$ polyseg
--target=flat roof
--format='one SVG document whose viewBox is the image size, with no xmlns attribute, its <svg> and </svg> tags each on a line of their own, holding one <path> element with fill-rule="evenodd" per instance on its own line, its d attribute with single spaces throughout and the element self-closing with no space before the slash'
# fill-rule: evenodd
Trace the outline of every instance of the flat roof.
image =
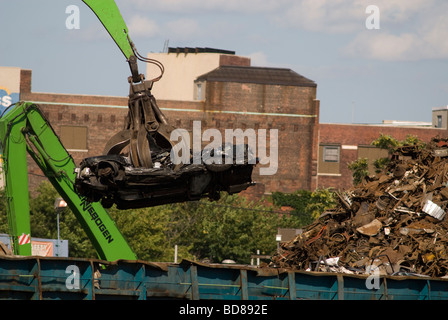
<svg viewBox="0 0 448 320">
<path fill-rule="evenodd" d="M 215 53 L 226 54 L 235 55 L 235 51 L 234 51 L 219 49 L 204 47 L 169 47 L 168 49 L 168 53 Z"/>
<path fill-rule="evenodd" d="M 448 110 L 448 104 L 447 106 L 438 107 L 434 107 L 433 106 L 432 111 L 447 110 Z"/>
</svg>

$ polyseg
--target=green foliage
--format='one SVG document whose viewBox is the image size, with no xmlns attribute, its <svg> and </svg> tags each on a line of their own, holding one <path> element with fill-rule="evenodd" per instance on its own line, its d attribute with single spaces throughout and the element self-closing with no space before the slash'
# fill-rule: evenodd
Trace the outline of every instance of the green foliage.
<svg viewBox="0 0 448 320">
<path fill-rule="evenodd" d="M 407 146 L 416 146 L 420 149 L 424 148 L 426 144 L 420 139 L 416 136 L 412 135 L 407 135 L 405 139 L 401 141 L 399 141 L 389 135 L 385 135 L 381 133 L 379 138 L 375 139 L 371 144 L 379 148 L 384 149 L 388 151 L 389 157 L 376 159 L 373 163 L 375 168 L 376 174 L 382 171 L 386 168 L 390 161 L 390 156 L 398 147 Z"/>
<path fill-rule="evenodd" d="M 221 262 L 225 259 L 231 259 L 240 263 L 250 263 L 250 254 L 254 254 L 258 250 L 265 254 L 272 254 L 276 247 L 275 237 L 278 227 L 282 226 L 283 218 L 269 208 L 259 203 L 252 203 L 237 195 L 223 195 L 218 202 L 201 201 L 174 205 L 177 214 L 173 218 L 177 227 L 178 243 L 184 245 L 191 245 L 191 253 L 199 260 L 207 259 L 213 262 Z"/>
<path fill-rule="evenodd" d="M 318 218 L 324 211 L 334 207 L 337 203 L 335 193 L 327 188 L 325 189 L 317 189 L 311 193 L 311 200 L 307 207 L 307 211 L 310 212 L 313 218 Z"/>
<path fill-rule="evenodd" d="M 389 153 L 392 153 L 397 147 L 406 146 L 417 146 L 420 148 L 424 148 L 426 144 L 420 139 L 416 136 L 408 134 L 404 140 L 400 141 L 399 141 L 391 136 L 381 133 L 379 137 L 373 141 L 372 141 L 371 145 L 375 146 L 382 149 L 388 150 Z"/>
<path fill-rule="evenodd" d="M 36 237 L 57 239 L 57 214 L 54 208 L 54 201 L 60 196 L 54 188 L 49 182 L 45 181 L 37 188 L 38 194 L 34 198 L 30 199 L 30 221 L 32 236 Z M 90 258 L 97 257 L 96 252 L 73 212 L 68 207 L 59 213 L 59 217 L 60 239 L 68 240 L 69 246 L 69 254 L 71 257 L 84 258 Z"/>
<path fill-rule="evenodd" d="M 374 160 L 373 163 L 375 170 L 376 173 L 379 173 L 385 169 L 390 162 L 390 159 L 388 158 L 381 158 Z"/>
<path fill-rule="evenodd" d="M 114 207 L 107 210 L 139 259 L 150 261 L 174 261 L 175 245 L 178 249 L 177 254 L 178 262 L 183 259 L 198 260 L 208 260 L 212 262 L 221 262 L 225 259 L 231 259 L 239 263 L 250 263 L 250 256 L 258 251 L 263 254 L 269 255 L 275 252 L 277 245 L 275 238 L 278 228 L 298 228 L 312 222 L 321 212 L 335 203 L 333 193 L 327 189 L 312 192 L 300 190 L 293 194 L 274 193 L 273 197 L 277 205 L 288 205 L 295 209 L 288 214 L 281 213 L 263 200 L 258 202 L 249 202 L 245 197 L 223 194 L 219 201 L 205 200 L 130 210 L 119 210 Z M 57 238 L 57 215 L 54 208 L 54 200 L 60 196 L 49 182 L 44 182 L 38 189 L 37 195 L 30 200 L 30 209 L 31 229 L 33 237 Z M 59 215 L 60 237 L 69 241 L 69 256 L 81 258 L 96 258 L 96 253 L 90 241 L 72 211 L 66 207 Z M 0 221 L 5 233 L 8 232 L 4 206 L 5 200 L 0 204 Z M 0 197 L 4 200 L 4 193 L 0 193 Z"/>
<path fill-rule="evenodd" d="M 54 203 L 57 197 L 59 197 L 57 192 L 49 182 L 44 182 L 37 188 L 37 197 L 30 199 L 30 219 L 32 234 L 34 237 L 49 238 L 54 238 L 57 234 L 57 216 L 54 207 Z"/>
<path fill-rule="evenodd" d="M 416 136 L 412 135 L 407 135 L 406 139 L 402 141 L 400 143 L 401 146 L 409 145 L 407 146 L 416 146 L 420 149 L 423 149 L 426 145 L 426 143 L 424 142 Z"/>
<path fill-rule="evenodd" d="M 392 136 L 381 133 L 379 138 L 378 138 L 373 141 L 372 141 L 371 145 L 378 147 L 378 148 L 387 150 L 390 152 L 400 145 L 399 141 L 392 137 Z"/>
<path fill-rule="evenodd" d="M 274 254 L 276 247 L 275 237 L 278 227 L 287 227 L 292 222 L 289 218 L 274 211 L 272 207 L 261 202 L 253 203 L 240 196 L 223 194 L 219 201 L 211 202 L 206 200 L 130 210 L 119 210 L 114 207 L 107 210 L 139 259 L 150 261 L 174 261 L 174 251 L 177 244 L 178 261 L 183 259 L 200 260 L 208 259 L 213 262 L 221 262 L 225 259 L 232 259 L 239 263 L 250 263 L 250 256 L 259 250 L 264 254 Z M 37 189 L 37 195 L 30 200 L 30 217 L 32 237 L 57 238 L 57 215 L 54 208 L 54 200 L 60 196 L 49 182 L 45 182 Z M 88 258 L 97 258 L 96 252 L 71 209 L 65 208 L 59 215 L 60 239 L 69 240 L 69 257 Z M 4 193 L 0 192 L 0 227 L 3 232 L 8 233 Z"/>
<path fill-rule="evenodd" d="M 299 228 L 309 224 L 321 214 L 325 210 L 332 207 L 336 204 L 334 193 L 328 189 L 318 189 L 314 191 L 300 190 L 290 194 L 279 192 L 272 193 L 272 200 L 275 205 L 280 206 L 288 206 L 294 209 L 290 212 L 291 216 L 289 223 L 291 228 Z"/>
<path fill-rule="evenodd" d="M 57 239 L 57 214 L 54 208 L 54 202 L 59 196 L 57 192 L 49 182 L 44 182 L 37 188 L 37 195 L 30 199 L 30 226 L 33 237 Z M 83 258 L 96 257 L 95 251 L 90 241 L 71 210 L 67 208 L 60 212 L 59 216 L 60 238 L 69 241 L 69 253 L 71 257 L 78 257 Z M 9 233 L 6 206 L 6 198 L 4 190 L 0 190 L 0 233 Z"/>
<path fill-rule="evenodd" d="M 375 159 L 373 163 L 376 173 L 382 172 L 387 166 L 390 162 L 390 157 L 393 152 L 399 147 L 406 146 L 416 146 L 420 149 L 425 148 L 425 143 L 420 139 L 416 136 L 412 135 L 407 135 L 405 139 L 401 141 L 394 138 L 390 135 L 388 135 L 381 133 L 378 138 L 371 142 L 371 145 L 375 146 L 378 148 L 383 149 L 388 151 L 389 156 L 384 158 Z M 352 171 L 354 181 L 354 185 L 358 185 L 369 174 L 368 167 L 368 159 L 364 159 L 366 158 L 356 160 L 348 164 L 348 168 Z"/>
<path fill-rule="evenodd" d="M 245 199 L 236 195 L 223 195 L 219 201 L 213 202 L 206 200 L 167 205 L 143 209 L 122 211 L 114 209 L 108 209 L 111 215 L 135 252 L 140 259 L 154 261 L 173 261 L 175 246 L 178 245 L 178 259 L 207 260 L 214 262 L 221 262 L 225 259 L 231 259 L 240 263 L 249 263 L 251 254 L 259 250 L 267 254 L 273 253 L 276 247 L 275 234 L 282 218 L 265 207 L 259 204 L 248 203 Z"/>
<path fill-rule="evenodd" d="M 6 207 L 6 198 L 5 191 L 6 190 L 2 189 L 0 191 L 0 233 L 9 233 L 8 229 L 8 225 Z"/>
<path fill-rule="evenodd" d="M 364 158 L 361 158 L 351 162 L 348 164 L 348 168 L 352 171 L 354 185 L 357 185 L 361 183 L 365 177 L 369 175 L 368 166 L 368 159 Z"/>
<path fill-rule="evenodd" d="M 167 206 L 154 207 L 128 210 L 119 210 L 114 207 L 109 209 L 108 211 L 112 218 L 116 223 L 119 229 L 139 259 L 153 261 L 174 261 L 174 248 L 176 244 L 169 236 L 171 225 L 170 221 L 171 209 Z M 192 257 L 188 253 L 188 247 L 178 247 L 178 259 L 187 259 Z"/>
</svg>

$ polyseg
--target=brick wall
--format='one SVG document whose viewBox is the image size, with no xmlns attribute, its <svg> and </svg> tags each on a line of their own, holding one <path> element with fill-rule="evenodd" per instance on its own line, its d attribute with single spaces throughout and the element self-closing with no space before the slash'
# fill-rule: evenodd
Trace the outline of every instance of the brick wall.
<svg viewBox="0 0 448 320">
<path fill-rule="evenodd" d="M 353 186 L 352 172 L 347 167 L 348 163 L 358 159 L 358 149 L 351 148 L 355 146 L 368 146 L 382 134 L 389 135 L 400 141 L 405 139 L 409 135 L 416 136 L 425 142 L 429 142 L 435 136 L 448 137 L 448 130 L 435 128 L 421 127 L 395 127 L 383 125 L 363 125 L 341 124 L 321 124 L 319 126 L 319 142 L 321 145 L 326 144 L 334 144 L 341 145 L 340 156 L 340 176 L 318 175 L 318 187 L 323 188 L 331 187 L 338 189 L 346 189 Z M 345 148 L 342 146 L 349 146 Z"/>
<path fill-rule="evenodd" d="M 206 120 L 212 126 L 228 128 L 278 129 L 278 172 L 272 176 L 260 176 L 255 173 L 255 179 L 260 182 L 267 193 L 274 191 L 291 192 L 300 189 L 309 189 L 313 187 L 312 182 L 316 173 L 315 166 L 317 155 L 315 142 L 317 135 L 319 107 L 316 98 L 316 87 L 286 86 L 228 82 L 207 82 L 207 97 L 204 107 L 206 111 L 213 111 L 226 112 L 226 114 L 209 113 Z"/>
<path fill-rule="evenodd" d="M 251 62 L 251 59 L 246 57 L 230 55 L 220 55 L 219 65 L 221 66 L 225 65 L 242 66 L 250 66 Z"/>
</svg>

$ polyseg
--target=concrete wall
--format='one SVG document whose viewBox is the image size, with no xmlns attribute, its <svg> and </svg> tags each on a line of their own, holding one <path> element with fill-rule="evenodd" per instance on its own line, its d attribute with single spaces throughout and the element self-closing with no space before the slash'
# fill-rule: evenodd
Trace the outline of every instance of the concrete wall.
<svg viewBox="0 0 448 320">
<path fill-rule="evenodd" d="M 448 106 L 444 107 L 436 108 L 433 108 L 432 115 L 432 125 L 437 128 L 448 129 Z"/>
<path fill-rule="evenodd" d="M 12 104 L 18 102 L 20 98 L 20 79 L 21 69 L 16 67 L 0 67 L 0 113 L 4 111 L 8 107 Z"/>
<path fill-rule="evenodd" d="M 148 54 L 148 58 L 155 59 L 163 64 L 165 71 L 162 78 L 154 84 L 152 92 L 159 100 L 174 100 L 189 101 L 196 100 L 194 80 L 199 76 L 208 72 L 222 65 L 250 65 L 250 59 L 228 54 L 199 52 L 201 53 L 152 53 Z M 146 77 L 149 80 L 160 75 L 160 71 L 157 66 L 151 64 L 147 64 Z"/>
</svg>

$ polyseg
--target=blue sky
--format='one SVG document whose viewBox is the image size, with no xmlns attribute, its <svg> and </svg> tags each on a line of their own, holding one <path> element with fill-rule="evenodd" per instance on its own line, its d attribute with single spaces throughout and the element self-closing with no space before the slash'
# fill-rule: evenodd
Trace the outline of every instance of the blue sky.
<svg viewBox="0 0 448 320">
<path fill-rule="evenodd" d="M 267 0 L 115 0 L 130 30 L 130 34 L 140 53 L 161 52 L 167 39 L 171 47 L 209 47 L 236 51 L 237 55 L 252 57 L 252 65 L 289 68 L 317 82 L 317 96 L 321 103 L 320 121 L 330 123 L 379 123 L 383 120 L 431 121 L 431 108 L 448 106 L 448 2 L 440 0 Z M 0 45 L 0 65 L 33 69 L 32 91 L 45 92 L 127 96 L 129 69 L 124 57 L 95 16 L 81 0 L 0 0 L 0 26 L 4 35 Z M 65 8 L 70 5 L 77 5 L 80 10 L 80 29 L 67 29 L 65 23 L 68 16 Z M 380 29 L 367 30 L 365 23 L 370 14 L 365 12 L 368 5 L 376 5 L 379 9 Z M 140 71 L 144 72 L 147 66 L 140 64 Z"/>
</svg>

